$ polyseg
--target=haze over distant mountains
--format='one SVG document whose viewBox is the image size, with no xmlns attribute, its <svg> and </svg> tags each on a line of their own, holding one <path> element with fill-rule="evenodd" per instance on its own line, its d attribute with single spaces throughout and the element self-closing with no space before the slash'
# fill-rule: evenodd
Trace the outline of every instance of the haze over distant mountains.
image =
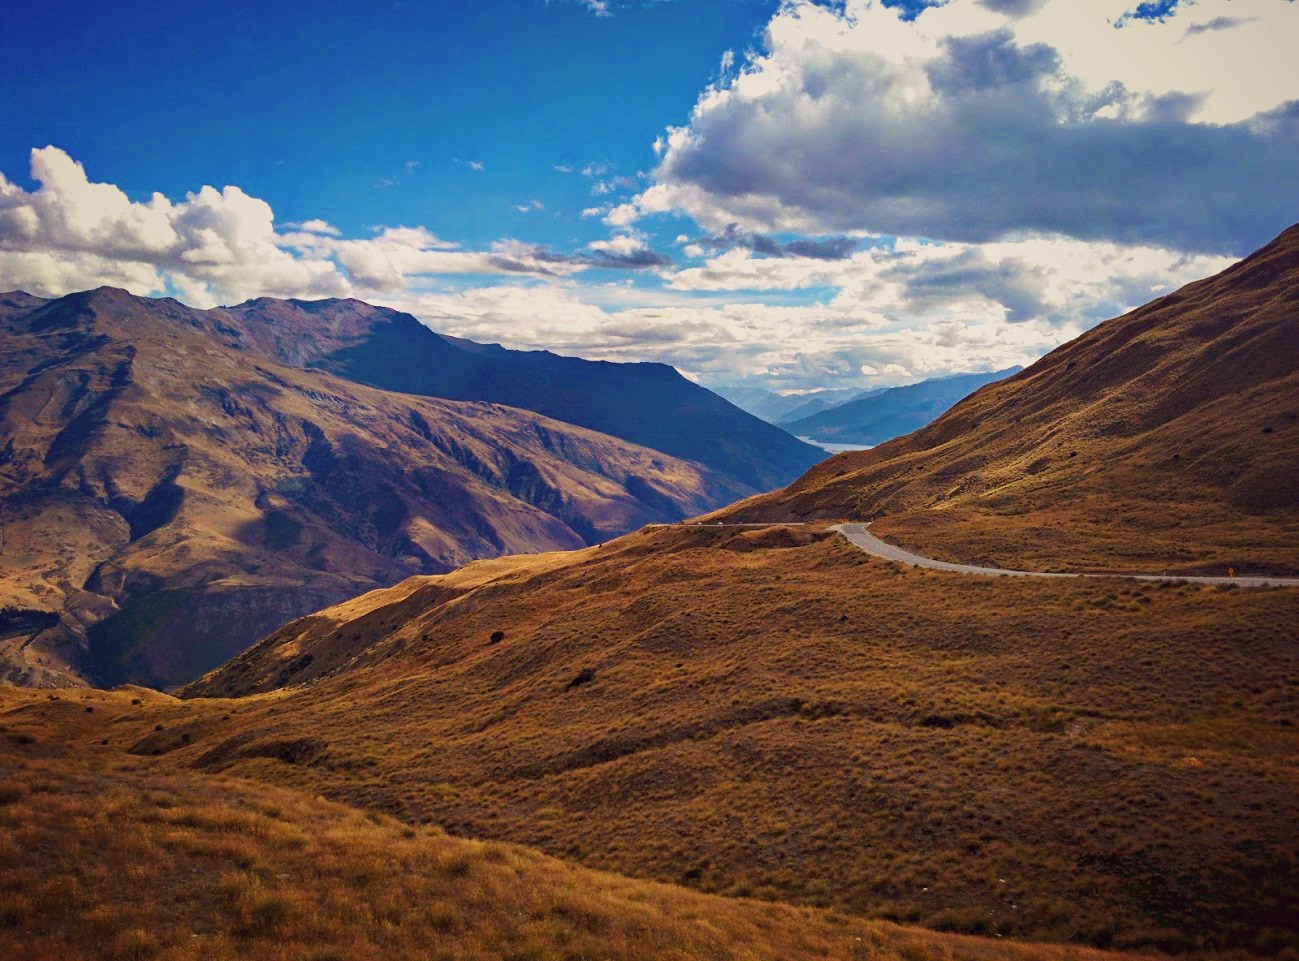
<svg viewBox="0 0 1299 961">
<path fill-rule="evenodd" d="M 676 520 L 786 482 L 822 455 L 660 365 L 594 363 L 542 353 L 521 354 L 441 337 L 406 316 L 353 301 L 291 302 L 264 300 L 205 312 L 104 287 L 50 301 L 20 293 L 0 296 L 0 528 L 0 583 L 8 612 L 0 623 L 2 676 L 27 683 L 142 681 L 165 686 L 191 679 L 294 616 L 415 573 L 447 571 L 476 557 L 585 546 L 654 521 Z M 566 415 L 565 423 L 525 408 Z"/>
<path fill-rule="evenodd" d="M 832 407 L 854 398 L 877 392 L 885 388 L 830 388 L 798 394 L 783 394 L 761 387 L 735 385 L 710 388 L 716 393 L 748 412 L 772 424 L 779 424 L 786 419 L 797 419 Z"/>
<path fill-rule="evenodd" d="M 796 436 L 827 443 L 875 445 L 911 432 L 929 423 L 967 395 L 988 383 L 1003 379 L 1019 371 L 1022 367 L 1013 367 L 1002 371 L 955 375 L 868 393 L 843 403 L 801 416 L 801 410 L 781 420 L 779 425 Z"/>
</svg>

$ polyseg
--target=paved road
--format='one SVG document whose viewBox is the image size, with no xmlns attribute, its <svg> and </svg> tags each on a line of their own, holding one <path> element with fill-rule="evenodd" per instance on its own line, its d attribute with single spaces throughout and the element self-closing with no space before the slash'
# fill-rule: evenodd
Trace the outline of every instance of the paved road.
<svg viewBox="0 0 1299 961">
<path fill-rule="evenodd" d="M 1169 581 L 1216 585 L 1235 585 L 1241 587 L 1299 587 L 1299 577 L 1247 576 L 1231 577 L 1211 576 L 1093 573 L 1036 572 L 984 567 L 947 562 L 920 556 L 888 543 L 868 532 L 869 523 L 844 523 L 831 528 L 865 553 L 887 560 L 923 568 L 978 575 L 995 576 L 1049 578 L 1084 578 L 1115 577 L 1147 581 Z M 673 526 L 747 528 L 759 528 L 775 526 L 804 526 L 805 522 L 762 522 L 758 523 L 688 524 L 656 524 L 647 526 Z"/>
<path fill-rule="evenodd" d="M 979 575 L 1047 578 L 1112 577 L 1150 581 L 1173 581 L 1219 585 L 1233 584 L 1242 587 L 1299 586 L 1299 578 L 1246 576 L 1234 577 L 1171 575 L 1056 573 L 1021 571 L 951 563 L 920 556 L 888 543 L 869 533 L 867 524 L 849 523 L 838 525 L 832 528 L 864 552 L 883 559 L 924 568 Z"/>
</svg>

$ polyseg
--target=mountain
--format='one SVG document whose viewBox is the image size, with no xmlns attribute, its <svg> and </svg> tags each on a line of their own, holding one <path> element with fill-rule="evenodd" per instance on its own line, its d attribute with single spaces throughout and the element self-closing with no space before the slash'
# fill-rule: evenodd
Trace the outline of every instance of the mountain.
<svg viewBox="0 0 1299 961">
<path fill-rule="evenodd" d="M 781 421 L 780 425 L 794 435 L 829 443 L 875 445 L 923 427 L 973 391 L 989 383 L 1000 380 L 1020 371 L 1022 367 L 1013 367 L 1002 371 L 956 375 L 880 391 L 801 416 L 799 412 Z"/>
<path fill-rule="evenodd" d="M 781 427 L 786 422 L 799 421 L 853 400 L 876 395 L 888 388 L 875 387 L 861 390 L 821 392 L 808 396 L 803 403 L 791 409 L 775 422 Z"/>
<path fill-rule="evenodd" d="M 231 346 L 295 366 L 322 369 L 354 381 L 392 391 L 457 400 L 488 402 L 522 408 L 705 465 L 716 473 L 756 492 L 787 484 L 823 457 L 823 452 L 749 414 L 706 389 L 685 379 L 671 366 L 652 363 L 624 364 L 584 360 L 541 351 L 516 351 L 436 334 L 410 315 L 349 300 L 298 301 L 264 298 L 198 315 L 201 322 Z"/>
<path fill-rule="evenodd" d="M 813 413 L 860 395 L 864 392 L 859 388 L 840 389 L 826 389 L 800 394 L 783 395 L 763 388 L 738 385 L 726 387 L 712 387 L 714 392 L 749 413 L 769 423 L 778 425 L 782 420 Z"/>
<path fill-rule="evenodd" d="M 948 560 L 1033 570 L 1133 570 L 1224 573 L 1299 573 L 1299 246 L 1299 225 L 1238 264 L 1092 329 L 1014 376 L 983 388 L 927 427 L 868 451 L 839 455 L 818 466 L 787 489 L 739 504 L 724 516 L 737 519 L 849 518 L 874 520 L 873 530 L 923 554 Z"/>
<path fill-rule="evenodd" d="M 752 489 L 701 465 L 513 407 L 399 395 L 272 360 L 299 342 L 291 329 L 252 323 L 241 329 L 228 316 L 106 288 L 47 301 L 19 293 L 0 296 L 0 621 L 0 662 L 5 680 L 36 684 L 139 681 L 166 687 L 194 678 L 290 619 L 372 588 L 499 554 L 580 547 L 644 525 L 698 513 Z"/>
</svg>

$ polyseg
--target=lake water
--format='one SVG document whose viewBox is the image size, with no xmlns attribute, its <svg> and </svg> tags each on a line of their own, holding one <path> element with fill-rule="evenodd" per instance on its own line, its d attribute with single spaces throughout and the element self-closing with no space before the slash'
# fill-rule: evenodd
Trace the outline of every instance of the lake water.
<svg viewBox="0 0 1299 961">
<path fill-rule="evenodd" d="M 870 450 L 874 445 L 839 444 L 819 441 L 809 437 L 799 437 L 800 440 L 818 447 L 832 454 L 853 451 Z"/>
</svg>

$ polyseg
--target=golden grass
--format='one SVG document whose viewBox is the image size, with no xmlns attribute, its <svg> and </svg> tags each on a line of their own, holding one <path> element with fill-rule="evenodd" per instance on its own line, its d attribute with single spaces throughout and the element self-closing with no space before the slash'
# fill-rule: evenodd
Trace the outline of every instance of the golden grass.
<svg viewBox="0 0 1299 961">
<path fill-rule="evenodd" d="M 131 727 L 134 749 L 176 762 L 291 785 L 457 833 L 519 842 L 596 867 L 722 893 L 796 902 L 941 928 L 1047 940 L 1184 950 L 1295 945 L 1299 917 L 1298 801 L 1299 592 L 1100 580 L 1064 582 L 980 578 L 890 566 L 818 532 L 659 529 L 607 545 L 580 563 L 455 593 L 434 577 L 400 600 L 347 623 L 294 625 L 189 691 L 196 694 L 272 693 L 230 701 L 195 699 L 169 707 L 163 732 Z"/>
<path fill-rule="evenodd" d="M 1102 955 L 1082 950 L 947 936 L 808 909 L 720 898 L 575 867 L 521 847 L 456 839 L 433 827 L 411 827 L 382 814 L 362 812 L 296 791 L 183 769 L 174 771 L 86 739 L 95 715 L 130 711 L 127 694 L 85 693 L 72 705 L 12 692 L 0 696 L 6 729 L 0 736 L 0 956 L 9 961 L 331 961 L 489 961 L 691 961 L 695 959 L 795 961 L 1101 961 Z"/>
</svg>

